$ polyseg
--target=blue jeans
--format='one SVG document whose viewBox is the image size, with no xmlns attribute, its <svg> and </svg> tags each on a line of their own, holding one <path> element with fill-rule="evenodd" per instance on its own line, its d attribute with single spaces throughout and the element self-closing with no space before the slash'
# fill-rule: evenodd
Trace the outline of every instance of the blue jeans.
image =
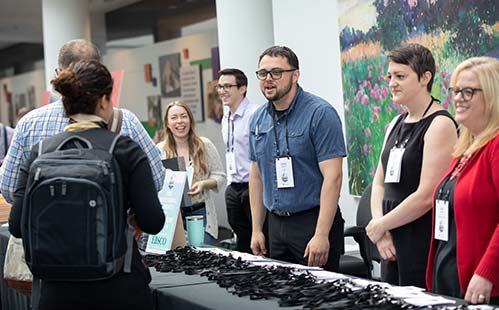
<svg viewBox="0 0 499 310">
<path fill-rule="evenodd" d="M 191 211 L 187 211 L 181 210 L 183 226 L 185 231 L 186 231 L 186 217 L 189 216 L 198 215 L 202 215 L 203 217 L 203 226 L 206 227 L 207 218 L 206 217 L 206 208 L 202 208 L 197 210 Z M 204 244 L 209 245 L 215 245 L 216 243 L 216 239 L 214 238 L 208 233 L 207 233 L 205 229 L 204 238 Z"/>
</svg>

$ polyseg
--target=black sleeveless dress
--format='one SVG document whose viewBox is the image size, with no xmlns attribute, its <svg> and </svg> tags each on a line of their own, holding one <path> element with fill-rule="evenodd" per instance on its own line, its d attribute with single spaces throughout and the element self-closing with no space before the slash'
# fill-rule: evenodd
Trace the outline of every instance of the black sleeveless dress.
<svg viewBox="0 0 499 310">
<path fill-rule="evenodd" d="M 398 206 L 404 199 L 417 190 L 420 180 L 423 159 L 424 139 L 425 134 L 435 117 L 440 116 L 448 117 L 454 121 L 451 115 L 446 110 L 439 110 L 414 123 L 404 123 L 407 113 L 400 115 L 387 139 L 381 158 L 384 174 L 386 176 L 386 169 L 390 151 L 397 141 L 402 141 L 399 146 L 406 140 L 399 183 L 384 183 L 383 214 L 386 214 Z M 393 262 L 383 261 L 381 267 L 382 280 L 395 285 L 412 285 L 425 288 L 425 275 L 431 235 L 432 235 L 432 216 L 430 211 L 412 222 L 390 231 L 396 251 L 397 260 Z"/>
</svg>

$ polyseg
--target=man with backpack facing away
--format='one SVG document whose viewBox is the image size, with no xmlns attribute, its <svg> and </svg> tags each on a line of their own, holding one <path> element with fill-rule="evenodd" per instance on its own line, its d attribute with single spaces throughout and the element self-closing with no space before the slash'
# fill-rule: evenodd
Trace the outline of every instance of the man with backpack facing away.
<svg viewBox="0 0 499 310">
<path fill-rule="evenodd" d="M 32 146 L 41 140 L 52 136 L 63 131 L 69 120 L 64 114 L 62 101 L 59 100 L 30 112 L 21 119 L 15 129 L 10 149 L 8 151 L 1 169 L 1 174 L 0 190 L 7 202 L 12 202 L 15 188 L 21 164 L 27 159 Z M 121 109 L 123 112 L 123 118 L 121 126 L 121 134 L 129 137 L 138 144 L 147 155 L 154 179 L 155 188 L 158 192 L 162 187 L 165 172 L 161 162 L 160 155 L 153 142 L 135 115 L 131 112 L 125 109 Z M 84 59 L 92 59 L 97 61 L 101 60 L 100 52 L 95 45 L 88 41 L 79 39 L 69 41 L 60 48 L 58 59 L 58 63 L 59 67 L 56 72 L 66 68 L 73 62 Z"/>
<path fill-rule="evenodd" d="M 155 234 L 162 229 L 165 219 L 156 191 L 146 155 L 131 138 L 107 131 L 107 122 L 113 115 L 113 106 L 110 100 L 113 82 L 109 71 L 96 60 L 81 60 L 62 70 L 51 83 L 62 96 L 62 102 L 69 121 L 63 132 L 42 141 L 34 146 L 31 153 L 20 169 L 19 179 L 9 220 L 9 230 L 13 236 L 23 238 L 27 262 L 35 278 L 41 279 L 39 309 L 153 309 L 153 300 L 148 284 L 151 278 L 148 268 L 143 264 L 136 242 L 130 239 L 133 247 L 126 246 L 127 207 L 133 215 L 137 226 L 146 233 Z M 132 255 L 131 262 L 127 260 L 127 252 Z"/>
</svg>

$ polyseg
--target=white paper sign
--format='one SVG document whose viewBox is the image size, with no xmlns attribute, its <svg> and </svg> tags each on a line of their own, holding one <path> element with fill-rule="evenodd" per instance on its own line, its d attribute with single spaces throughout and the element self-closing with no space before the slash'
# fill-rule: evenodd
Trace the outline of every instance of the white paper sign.
<svg viewBox="0 0 499 310">
<path fill-rule="evenodd" d="M 162 190 L 158 193 L 158 197 L 163 208 L 163 211 L 165 215 L 165 223 L 161 231 L 155 235 L 149 235 L 146 248 L 146 252 L 159 254 L 163 254 L 171 248 L 180 207 L 182 201 L 187 178 L 186 171 L 173 171 L 169 169 L 166 169 L 164 182 Z"/>
</svg>

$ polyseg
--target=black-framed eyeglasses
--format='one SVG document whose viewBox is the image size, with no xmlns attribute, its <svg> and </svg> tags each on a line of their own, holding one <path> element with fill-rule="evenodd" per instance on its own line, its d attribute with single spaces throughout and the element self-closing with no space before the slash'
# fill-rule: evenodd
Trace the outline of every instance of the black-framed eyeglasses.
<svg viewBox="0 0 499 310">
<path fill-rule="evenodd" d="M 298 69 L 273 69 L 269 71 L 262 69 L 257 71 L 256 70 L 256 75 L 259 80 L 265 80 L 269 73 L 273 80 L 277 80 L 281 78 L 282 78 L 283 71 L 284 72 L 293 72 L 297 70 Z"/>
<path fill-rule="evenodd" d="M 461 88 L 453 87 L 449 87 L 448 90 L 450 94 L 454 97 L 456 97 L 460 92 L 464 101 L 468 101 L 472 99 L 475 93 L 479 91 L 481 91 L 483 90 L 479 88 L 467 87 Z"/>
<path fill-rule="evenodd" d="M 221 91 L 223 89 L 224 91 L 228 91 L 233 87 L 237 87 L 240 85 L 234 84 L 222 84 L 224 85 L 219 84 L 215 86 L 215 90 L 217 91 Z"/>
</svg>

